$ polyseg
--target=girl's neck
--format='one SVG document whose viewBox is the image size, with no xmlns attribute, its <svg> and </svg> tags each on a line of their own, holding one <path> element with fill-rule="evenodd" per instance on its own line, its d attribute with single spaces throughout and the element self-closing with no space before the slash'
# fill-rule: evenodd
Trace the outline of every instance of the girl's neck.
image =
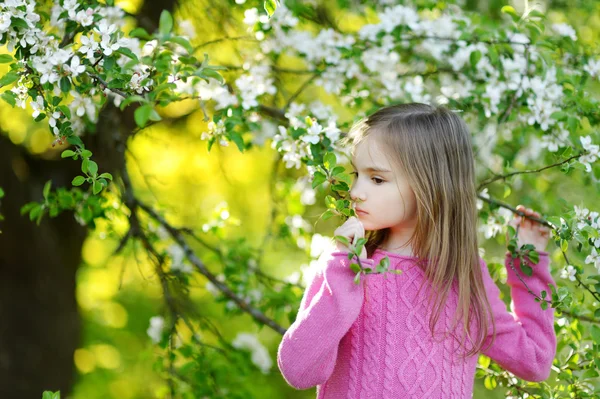
<svg viewBox="0 0 600 399">
<path fill-rule="evenodd" d="M 394 232 L 393 230 L 388 233 L 388 236 L 385 240 L 378 248 L 384 251 L 397 254 L 402 255 L 414 256 L 411 243 L 409 242 L 412 235 L 413 231 L 400 231 Z"/>
</svg>

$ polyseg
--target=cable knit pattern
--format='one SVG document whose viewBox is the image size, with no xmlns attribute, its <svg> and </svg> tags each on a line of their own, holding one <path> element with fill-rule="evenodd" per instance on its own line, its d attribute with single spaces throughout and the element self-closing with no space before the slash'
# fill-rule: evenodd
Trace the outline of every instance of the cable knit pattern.
<svg viewBox="0 0 600 399">
<path fill-rule="evenodd" d="M 397 291 L 396 287 L 397 279 L 388 277 L 386 283 L 386 313 L 385 336 L 384 369 L 384 376 L 382 398 L 385 399 L 395 399 L 395 396 L 393 388 L 394 384 L 394 369 L 397 365 L 396 352 L 395 348 L 398 340 L 394 322 L 396 311 L 396 306 L 397 302 L 394 295 Z"/>
<path fill-rule="evenodd" d="M 360 348 L 359 347 L 359 324 L 355 323 L 351 329 L 351 358 L 350 363 L 349 382 L 348 397 L 356 397 L 357 378 L 359 370 L 359 360 L 358 360 Z"/>
<path fill-rule="evenodd" d="M 363 306 L 365 316 L 364 325 L 365 330 L 364 341 L 364 361 L 362 369 L 362 373 L 364 380 L 361 385 L 361 398 L 370 399 L 376 398 L 376 392 L 379 364 L 379 336 L 381 332 L 380 326 L 383 315 L 381 311 L 381 275 L 368 275 L 366 278 L 366 286 L 365 303 Z"/>
<path fill-rule="evenodd" d="M 363 276 L 359 285 L 353 282 L 354 276 L 346 253 L 338 252 L 324 255 L 319 262 L 322 266 L 306 289 L 295 321 L 286 332 L 278 348 L 277 363 L 286 381 L 298 390 L 317 386 L 318 399 L 411 398 L 471 399 L 477 356 L 464 359 L 460 357 L 462 351 L 457 340 L 449 335 L 442 341 L 440 334 L 449 329 L 456 307 L 458 294 L 455 288 L 451 289 L 437 324 L 435 340 L 431 335 L 428 324 L 430 314 L 426 306 L 427 291 L 430 287 L 423 272 L 415 263 L 415 258 L 377 250 L 371 259 L 360 260 L 365 267 L 374 267 L 385 255 L 390 257 L 390 269 L 402 269 L 403 274 L 373 275 Z M 543 311 L 509 265 L 510 256 L 507 252 L 505 260 L 514 313 L 508 311 L 484 261 L 480 259 L 480 265 L 496 328 L 496 338 L 491 346 L 483 352 L 516 376 L 531 381 L 541 381 L 548 378 L 556 349 L 556 339 L 553 326 L 554 309 Z M 554 282 L 549 272 L 549 258 L 547 252 L 540 252 L 540 259 L 531 276 L 520 275 L 533 292 L 547 291 Z M 519 263 L 515 261 L 515 270 L 520 271 Z M 493 337 L 489 334 L 486 343 Z M 416 294 L 423 282 L 423 288 Z"/>
</svg>

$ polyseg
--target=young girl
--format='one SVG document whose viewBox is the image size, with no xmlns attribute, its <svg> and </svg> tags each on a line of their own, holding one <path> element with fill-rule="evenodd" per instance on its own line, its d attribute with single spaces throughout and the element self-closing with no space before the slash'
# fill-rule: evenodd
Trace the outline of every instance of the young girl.
<svg viewBox="0 0 600 399">
<path fill-rule="evenodd" d="M 322 258 L 322 266 L 306 289 L 295 321 L 285 333 L 278 350 L 278 365 L 286 381 L 297 389 L 317 388 L 317 397 L 337 399 L 380 398 L 471 398 L 478 353 L 484 354 L 518 377 L 531 381 L 541 381 L 548 378 L 556 349 L 556 339 L 553 326 L 554 309 L 543 310 L 518 277 L 537 295 L 555 284 L 549 272 L 549 256 L 545 250 L 549 235 L 546 228 L 527 219 L 515 218 L 509 224 L 519 226 L 518 245 L 533 244 L 540 255 L 538 263 L 525 262 L 534 268 L 531 277 L 521 272 L 518 258 L 513 261 L 508 251 L 505 262 L 515 313 L 509 313 L 484 261 L 478 256 L 476 195 L 473 156 L 469 132 L 463 120 L 447 109 L 421 104 L 405 104 L 383 108 L 354 127 L 348 137 L 356 176 L 350 193 L 358 218 L 352 217 L 334 232 L 354 242 L 366 234 L 367 243 L 360 259 L 363 268 L 374 268 L 384 256 L 390 259 L 389 269 L 402 269 L 402 274 L 362 274 L 359 284 L 355 283 L 347 248 L 338 242 L 338 250 Z M 539 217 L 537 212 L 518 206 L 527 215 Z"/>
</svg>

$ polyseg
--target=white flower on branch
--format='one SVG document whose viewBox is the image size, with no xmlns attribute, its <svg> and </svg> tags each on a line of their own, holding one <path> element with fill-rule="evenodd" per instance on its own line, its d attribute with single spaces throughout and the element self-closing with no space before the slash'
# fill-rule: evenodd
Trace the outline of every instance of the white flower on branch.
<svg viewBox="0 0 600 399">
<path fill-rule="evenodd" d="M 2 33 L 6 32 L 9 28 L 11 24 L 11 16 L 9 13 L 3 12 L 1 13 L 0 14 L 0 33 Z"/>
<path fill-rule="evenodd" d="M 600 59 L 595 59 L 597 60 L 590 60 L 583 68 L 590 76 L 595 78 L 596 77 L 600 76 Z"/>
<path fill-rule="evenodd" d="M 88 36 L 82 35 L 80 39 L 81 45 L 78 50 L 81 53 L 85 54 L 86 56 L 92 63 L 95 62 L 94 54 L 99 48 L 99 43 L 95 40 L 93 36 Z"/>
<path fill-rule="evenodd" d="M 269 77 L 270 67 L 267 65 L 257 65 L 250 68 L 247 74 L 240 76 L 235 82 L 240 92 L 240 95 L 242 99 L 242 108 L 247 109 L 258 106 L 257 98 L 265 94 L 275 94 L 277 90 L 274 84 L 273 78 Z"/>
<path fill-rule="evenodd" d="M 569 138 L 569 131 L 563 127 L 564 125 L 561 121 L 558 125 L 558 133 L 552 134 L 546 134 L 542 136 L 540 146 L 543 148 L 547 148 L 549 152 L 554 152 L 558 151 L 558 148 L 562 146 L 566 146 L 570 144 L 568 140 Z"/>
<path fill-rule="evenodd" d="M 599 274 L 600 272 L 600 255 L 595 247 L 593 247 L 592 250 L 591 254 L 586 257 L 585 262 L 587 264 L 594 264 L 594 265 L 597 270 Z"/>
<path fill-rule="evenodd" d="M 71 62 L 70 64 L 65 64 L 64 68 L 66 72 L 70 73 L 74 78 L 85 71 L 85 66 L 80 64 L 80 58 L 76 55 L 72 57 Z"/>
<path fill-rule="evenodd" d="M 167 248 L 167 252 L 171 260 L 171 270 L 186 274 L 193 272 L 192 266 L 186 262 L 185 253 L 183 249 L 179 244 L 173 244 Z"/>
<path fill-rule="evenodd" d="M 68 13 L 69 18 L 73 20 L 76 20 L 77 9 L 78 9 L 80 4 L 78 0 L 64 0 L 62 8 L 62 10 L 67 11 Z"/>
<path fill-rule="evenodd" d="M 256 335 L 247 333 L 240 332 L 232 342 L 232 346 L 239 349 L 247 350 L 251 352 L 251 360 L 264 374 L 268 374 L 272 366 L 272 361 L 266 348 L 261 344 Z"/>
<path fill-rule="evenodd" d="M 311 125 L 307 130 L 307 134 L 303 135 L 301 138 L 301 140 L 307 143 L 315 144 L 319 143 L 321 139 L 320 134 L 323 130 L 323 128 L 318 122 L 314 121 L 313 121 Z"/>
<path fill-rule="evenodd" d="M 85 114 L 94 123 L 97 119 L 97 112 L 96 105 L 90 97 L 84 96 L 75 91 L 71 91 L 70 93 L 74 100 L 69 104 L 69 108 L 73 114 L 79 117 L 83 117 Z"/>
<path fill-rule="evenodd" d="M 88 10 L 80 10 L 75 16 L 74 20 L 80 24 L 85 27 L 89 26 L 93 24 L 94 20 L 93 21 L 94 10 L 90 8 L 86 9 Z"/>
<path fill-rule="evenodd" d="M 179 27 L 182 33 L 189 39 L 193 39 L 196 37 L 196 33 L 195 28 L 193 24 L 190 20 L 184 20 L 180 22 L 179 23 Z"/>
<path fill-rule="evenodd" d="M 586 167 L 586 172 L 591 172 L 591 163 L 595 162 L 600 156 L 600 146 L 596 144 L 591 144 L 591 138 L 589 135 L 584 137 L 580 137 L 580 141 L 583 147 L 589 153 L 580 156 L 578 160 Z"/>
<path fill-rule="evenodd" d="M 37 118 L 41 112 L 44 112 L 45 110 L 44 100 L 43 97 L 38 95 L 35 101 L 31 101 L 30 104 L 33 110 L 32 116 L 33 118 Z"/>
<path fill-rule="evenodd" d="M 155 316 L 150 319 L 150 325 L 147 331 L 148 335 L 154 343 L 159 343 L 161 339 L 165 323 L 164 319 L 160 316 Z"/>
<path fill-rule="evenodd" d="M 571 265 L 569 265 L 561 271 L 561 278 L 567 278 L 572 281 L 574 281 L 576 280 L 576 276 L 575 278 L 577 272 L 575 268 Z"/>
<path fill-rule="evenodd" d="M 571 26 L 565 23 L 561 23 L 557 24 L 554 24 L 551 26 L 554 31 L 555 32 L 559 35 L 561 36 L 568 37 L 573 41 L 577 41 L 577 37 L 576 32 Z"/>
</svg>

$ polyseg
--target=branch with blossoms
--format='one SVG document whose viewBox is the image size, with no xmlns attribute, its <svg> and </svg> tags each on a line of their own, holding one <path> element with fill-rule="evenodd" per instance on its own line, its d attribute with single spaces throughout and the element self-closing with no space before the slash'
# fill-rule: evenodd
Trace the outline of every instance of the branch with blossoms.
<svg viewBox="0 0 600 399">
<path fill-rule="evenodd" d="M 0 79 L 0 87 L 15 85 L 12 89 L 2 92 L 2 98 L 11 105 L 25 108 L 29 100 L 35 120 L 39 122 L 47 118 L 50 132 L 56 137 L 53 146 L 68 143 L 74 147 L 62 152 L 62 158 L 81 159 L 83 175 L 73 179 L 73 187 L 88 183 L 92 194 L 97 195 L 107 188 L 113 177 L 107 173 L 99 173 L 99 167 L 92 159 L 93 153 L 86 149 L 80 137 L 89 125 L 96 124 L 99 113 L 106 106 L 109 93 L 122 110 L 130 104 L 138 104 L 133 115 L 139 129 L 162 119 L 156 108 L 179 100 L 183 92 L 195 92 L 194 85 L 210 78 L 223 81 L 218 72 L 221 67 L 210 65 L 206 53 L 203 61 L 196 59 L 193 48 L 186 37 L 173 34 L 174 20 L 168 11 L 163 11 L 157 33 L 151 35 L 141 28 L 133 29 L 126 38 L 122 31 L 124 13 L 120 8 L 94 1 L 83 4 L 75 0 L 66 0 L 53 6 L 50 15 L 37 11 L 41 6 L 30 0 L 17 0 L 13 2 L 0 4 L 0 11 L 11 16 L 11 24 L 0 31 L 9 51 L 15 53 L 14 57 L 8 54 L 2 55 L 1 62 L 10 63 L 10 71 Z M 30 205 L 26 208 L 31 218 L 40 221 L 44 213 L 50 208 L 49 204 Z M 46 33 L 48 23 L 59 35 Z M 79 34 L 77 42 L 72 41 Z"/>
<path fill-rule="evenodd" d="M 257 321 L 272 328 L 275 331 L 284 334 L 286 330 L 259 310 L 251 306 L 243 299 L 237 295 L 226 285 L 217 279 L 217 277 L 207 269 L 203 262 L 197 257 L 186 241 L 184 235 L 185 229 L 176 228 L 167 222 L 166 220 L 150 207 L 135 198 L 126 169 L 122 173 L 125 189 L 126 197 L 125 202 L 130 209 L 131 215 L 135 215 L 138 208 L 144 210 L 149 216 L 160 224 L 183 251 L 184 255 L 196 269 L 200 274 L 204 276 L 228 298 L 235 302 L 241 310 L 245 311 Z M 134 238 L 141 235 L 137 216 L 130 216 L 130 231 L 125 235 L 125 239 Z M 143 240 L 146 249 L 155 254 L 156 259 L 161 259 L 147 240 Z M 122 243 L 120 247 L 125 246 Z"/>
</svg>

